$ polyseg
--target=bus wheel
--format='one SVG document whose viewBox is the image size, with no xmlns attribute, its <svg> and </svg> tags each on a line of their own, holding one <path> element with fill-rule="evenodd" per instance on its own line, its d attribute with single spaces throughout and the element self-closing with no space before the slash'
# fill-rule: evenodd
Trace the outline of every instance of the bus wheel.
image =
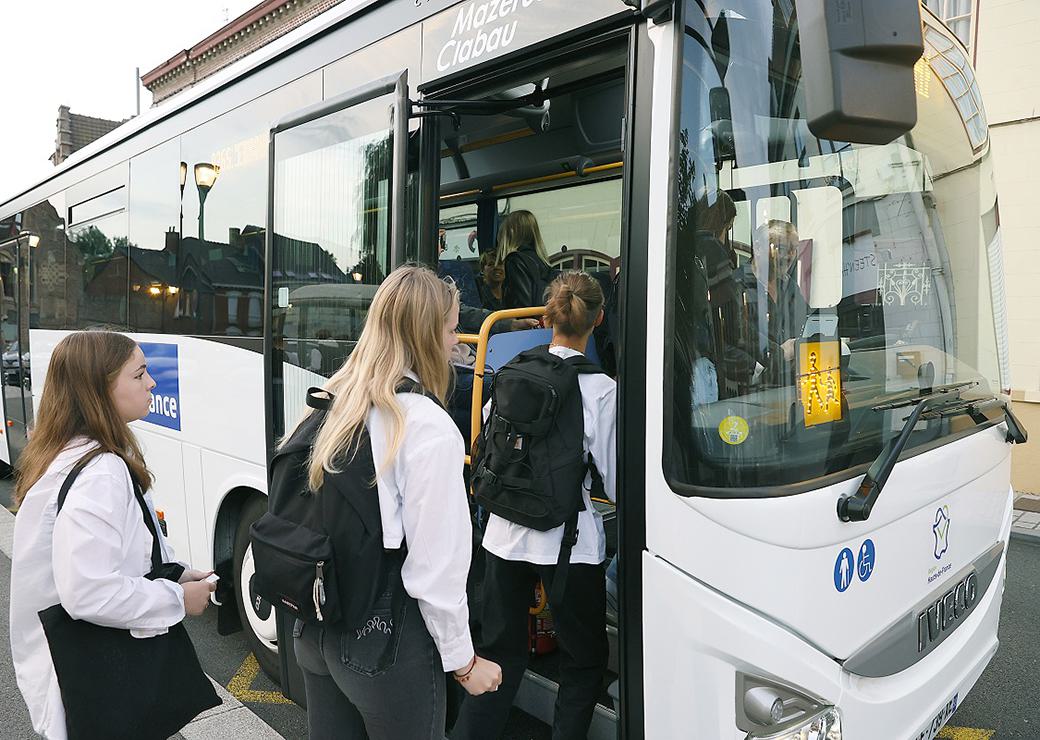
<svg viewBox="0 0 1040 740">
<path fill-rule="evenodd" d="M 267 510 L 267 499 L 263 495 L 249 499 L 243 506 L 235 536 L 234 561 L 235 594 L 244 629 L 251 648 L 262 670 L 274 681 L 280 684 L 280 663 L 278 652 L 276 617 L 271 605 L 251 592 L 250 584 L 254 573 L 254 565 L 248 528 Z"/>
</svg>

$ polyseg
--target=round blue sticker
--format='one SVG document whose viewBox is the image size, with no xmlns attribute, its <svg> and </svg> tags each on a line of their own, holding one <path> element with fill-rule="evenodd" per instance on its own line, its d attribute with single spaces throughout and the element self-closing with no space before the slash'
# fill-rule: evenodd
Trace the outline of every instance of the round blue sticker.
<svg viewBox="0 0 1040 740">
<path fill-rule="evenodd" d="M 851 584 L 853 578 L 854 558 L 852 551 L 848 548 L 844 548 L 839 554 L 834 567 L 834 584 L 838 592 L 844 592 Z"/>
<path fill-rule="evenodd" d="M 875 564 L 875 546 L 871 539 L 866 539 L 862 544 L 859 550 L 857 565 L 857 573 L 860 580 L 864 582 L 870 578 Z"/>
</svg>

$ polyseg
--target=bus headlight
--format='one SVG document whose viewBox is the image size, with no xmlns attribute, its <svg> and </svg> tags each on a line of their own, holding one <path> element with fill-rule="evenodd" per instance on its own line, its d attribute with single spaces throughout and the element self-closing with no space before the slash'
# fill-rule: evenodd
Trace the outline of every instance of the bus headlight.
<svg viewBox="0 0 1040 740">
<path fill-rule="evenodd" d="M 834 707 L 827 707 L 808 717 L 803 716 L 788 723 L 784 729 L 771 729 L 765 733 L 751 733 L 747 734 L 747 740 L 841 740 L 842 736 L 839 710 Z"/>
</svg>

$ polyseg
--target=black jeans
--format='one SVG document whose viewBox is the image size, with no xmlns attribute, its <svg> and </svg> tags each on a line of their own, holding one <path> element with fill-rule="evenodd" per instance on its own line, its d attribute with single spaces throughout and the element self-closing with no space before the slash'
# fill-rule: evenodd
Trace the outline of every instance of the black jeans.
<svg viewBox="0 0 1040 740">
<path fill-rule="evenodd" d="M 310 740 L 443 740 L 445 727 L 446 679 L 439 654 L 422 618 L 416 600 L 410 598 L 402 616 L 387 634 L 385 624 L 374 623 L 367 634 L 361 635 L 327 630 L 297 622 L 294 643 L 297 659 L 304 677 Z M 376 664 L 369 660 L 362 642 L 373 639 L 379 640 L 394 639 L 395 658 L 387 665 L 385 660 Z M 379 645 L 375 645 L 368 655 L 385 654 Z"/>
<path fill-rule="evenodd" d="M 501 735 L 528 662 L 528 613 L 537 579 L 541 577 L 547 593 L 551 592 L 556 567 L 504 560 L 486 552 L 480 637 L 477 650 L 478 654 L 501 664 L 504 680 L 498 691 L 465 698 L 452 735 L 453 740 L 493 740 Z M 561 604 L 549 602 L 560 650 L 559 677 L 560 687 L 556 702 L 552 740 L 585 740 L 602 686 L 608 658 L 605 618 L 605 579 L 603 566 L 571 563 Z"/>
</svg>

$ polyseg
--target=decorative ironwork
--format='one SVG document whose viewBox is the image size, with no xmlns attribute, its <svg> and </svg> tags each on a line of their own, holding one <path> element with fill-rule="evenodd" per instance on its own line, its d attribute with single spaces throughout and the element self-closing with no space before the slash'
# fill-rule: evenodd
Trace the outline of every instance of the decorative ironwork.
<svg viewBox="0 0 1040 740">
<path fill-rule="evenodd" d="M 930 267 L 918 265 L 907 262 L 901 262 L 893 265 L 884 265 L 878 268 L 878 288 L 881 294 L 882 300 L 885 305 L 894 305 L 898 302 L 899 306 L 927 306 L 931 290 Z"/>
</svg>

